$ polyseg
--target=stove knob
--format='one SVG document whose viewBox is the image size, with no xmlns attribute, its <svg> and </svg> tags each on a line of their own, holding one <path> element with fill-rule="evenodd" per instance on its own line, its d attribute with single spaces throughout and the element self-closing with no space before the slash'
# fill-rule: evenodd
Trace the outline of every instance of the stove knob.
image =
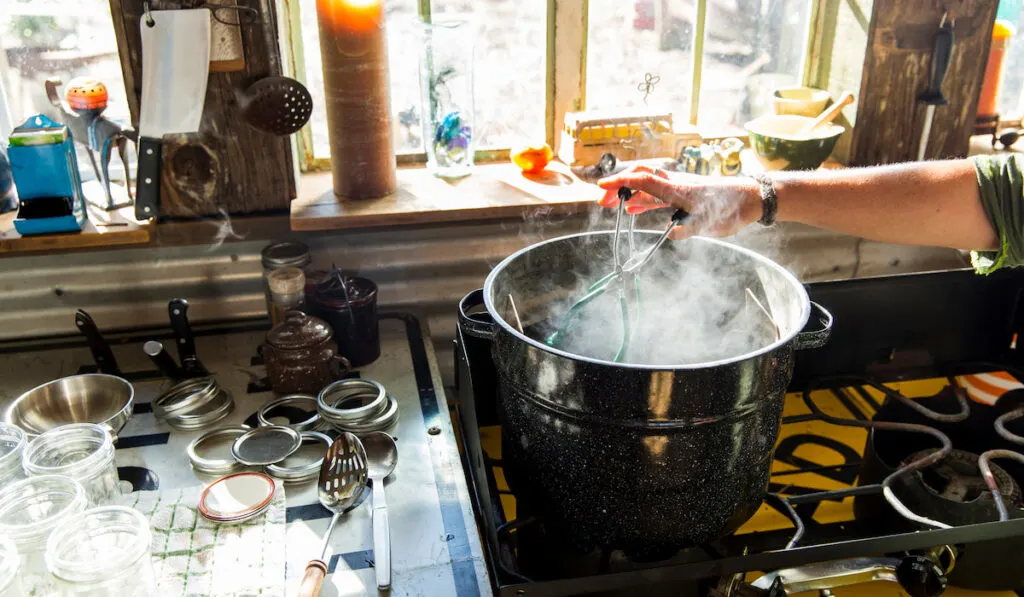
<svg viewBox="0 0 1024 597">
<path fill-rule="evenodd" d="M 947 584 L 947 578 L 938 565 L 928 558 L 923 556 L 908 556 L 901 561 L 896 570 L 896 578 L 903 589 L 912 597 L 937 597 L 945 591 Z"/>
</svg>

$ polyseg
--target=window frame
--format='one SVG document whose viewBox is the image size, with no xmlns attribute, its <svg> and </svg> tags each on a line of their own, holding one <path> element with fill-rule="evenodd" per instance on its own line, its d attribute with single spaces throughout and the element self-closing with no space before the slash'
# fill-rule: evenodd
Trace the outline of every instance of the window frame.
<svg viewBox="0 0 1024 597">
<path fill-rule="evenodd" d="M 566 113 L 586 109 L 587 51 L 589 28 L 589 0 L 547 0 L 546 56 L 545 65 L 545 121 L 546 141 L 558 152 L 561 136 L 560 131 Z M 806 46 L 802 60 L 802 84 L 820 86 L 827 83 L 828 66 L 822 63 L 831 55 L 831 46 L 835 36 L 835 11 L 831 9 L 842 0 L 811 0 Z M 293 76 L 305 83 L 304 49 L 301 32 L 299 0 L 282 0 L 277 3 L 282 30 L 280 39 L 282 55 Z M 692 90 L 687 117 L 689 124 L 697 126 L 703 65 L 706 19 L 709 0 L 697 0 L 692 62 Z M 330 170 L 330 158 L 314 156 L 310 123 L 295 136 L 299 167 L 303 172 Z M 475 156 L 477 163 L 508 160 L 509 148 L 477 149 Z M 397 154 L 399 167 L 426 163 L 426 152 Z M 431 0 L 418 0 L 419 16 L 429 23 L 431 18 Z M 728 131 L 700 130 L 703 137 L 711 139 L 734 135 Z"/>
</svg>

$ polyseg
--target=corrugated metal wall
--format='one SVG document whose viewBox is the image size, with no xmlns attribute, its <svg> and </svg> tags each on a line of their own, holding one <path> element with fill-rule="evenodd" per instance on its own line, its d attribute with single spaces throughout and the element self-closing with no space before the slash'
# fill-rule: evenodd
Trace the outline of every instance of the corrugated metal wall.
<svg viewBox="0 0 1024 597">
<path fill-rule="evenodd" d="M 190 315 L 194 321 L 257 317 L 264 313 L 260 252 L 269 239 L 251 239 L 214 246 L 185 246 L 8 258 L 0 258 L 0 340 L 74 334 L 73 311 L 78 308 L 88 309 L 102 330 L 167 325 L 166 303 L 172 297 L 186 297 L 192 305 Z M 332 264 L 375 280 L 380 287 L 381 307 L 414 310 L 427 316 L 444 375 L 450 380 L 456 302 L 466 293 L 481 286 L 488 271 L 506 255 L 539 240 L 608 224 L 591 221 L 595 216 L 548 218 L 542 214 L 523 220 L 475 224 L 291 235 L 311 246 L 315 266 L 326 269 Z M 780 226 L 771 230 L 749 229 L 736 240 L 786 265 L 805 281 L 877 275 L 965 266 L 963 258 L 956 251 L 892 246 L 839 236 L 800 226 Z M 661 226 L 663 219 L 651 221 L 650 226 Z"/>
</svg>

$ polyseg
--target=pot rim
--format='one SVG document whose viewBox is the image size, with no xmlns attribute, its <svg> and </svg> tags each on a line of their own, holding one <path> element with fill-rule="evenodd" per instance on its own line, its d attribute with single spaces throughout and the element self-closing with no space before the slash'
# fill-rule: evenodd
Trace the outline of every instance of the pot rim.
<svg viewBox="0 0 1024 597">
<path fill-rule="evenodd" d="M 649 365 L 629 363 L 617 363 L 612 361 L 594 358 L 563 351 L 531 338 L 520 332 L 501 317 L 491 298 L 492 292 L 496 277 L 511 263 L 521 256 L 542 246 L 580 237 L 590 237 L 600 235 L 614 235 L 614 230 L 587 232 L 557 237 L 527 246 L 508 256 L 492 269 L 485 280 L 483 290 L 485 307 L 500 328 L 520 340 L 540 350 L 569 359 L 599 365 L 646 371 L 662 371 L 695 370 L 734 364 L 771 352 L 793 341 L 806 325 L 811 315 L 811 303 L 805 287 L 790 271 L 774 261 L 752 250 L 717 239 L 701 236 L 695 236 L 680 242 L 689 242 L 695 240 L 721 246 L 741 253 L 754 260 L 774 269 L 795 288 L 802 303 L 800 315 L 792 331 L 768 345 L 747 353 L 715 361 L 674 365 Z M 636 230 L 635 234 L 661 234 L 658 230 Z"/>
</svg>

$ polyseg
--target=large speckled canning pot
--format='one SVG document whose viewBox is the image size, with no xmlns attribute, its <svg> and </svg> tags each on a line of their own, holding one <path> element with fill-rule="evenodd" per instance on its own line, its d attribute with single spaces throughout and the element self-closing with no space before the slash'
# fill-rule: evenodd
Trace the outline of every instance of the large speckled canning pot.
<svg viewBox="0 0 1024 597">
<path fill-rule="evenodd" d="M 781 266 L 756 253 L 714 239 L 698 238 L 665 245 L 645 270 L 644 276 L 680 262 L 706 264 L 742 294 L 747 287 L 766 305 L 779 329 L 778 339 L 745 353 L 712 362 L 652 366 L 615 363 L 560 351 L 521 332 L 509 305 L 510 293 L 527 332 L 557 316 L 560 299 L 579 291 L 580 281 L 598 278 L 611 264 L 609 231 L 557 238 L 527 247 L 503 260 L 486 278 L 483 301 L 493 320 L 492 356 L 498 373 L 503 459 L 506 477 L 518 498 L 581 547 L 606 546 L 650 554 L 716 538 L 736 529 L 756 511 L 767 489 L 771 459 L 781 420 L 784 392 L 791 378 L 794 350 L 823 345 L 830 331 L 831 315 L 810 301 L 801 283 Z M 694 314 L 663 300 L 658 305 L 666 326 Z M 655 231 L 639 233 L 641 248 L 654 241 Z M 813 331 L 803 330 L 814 312 Z"/>
</svg>

